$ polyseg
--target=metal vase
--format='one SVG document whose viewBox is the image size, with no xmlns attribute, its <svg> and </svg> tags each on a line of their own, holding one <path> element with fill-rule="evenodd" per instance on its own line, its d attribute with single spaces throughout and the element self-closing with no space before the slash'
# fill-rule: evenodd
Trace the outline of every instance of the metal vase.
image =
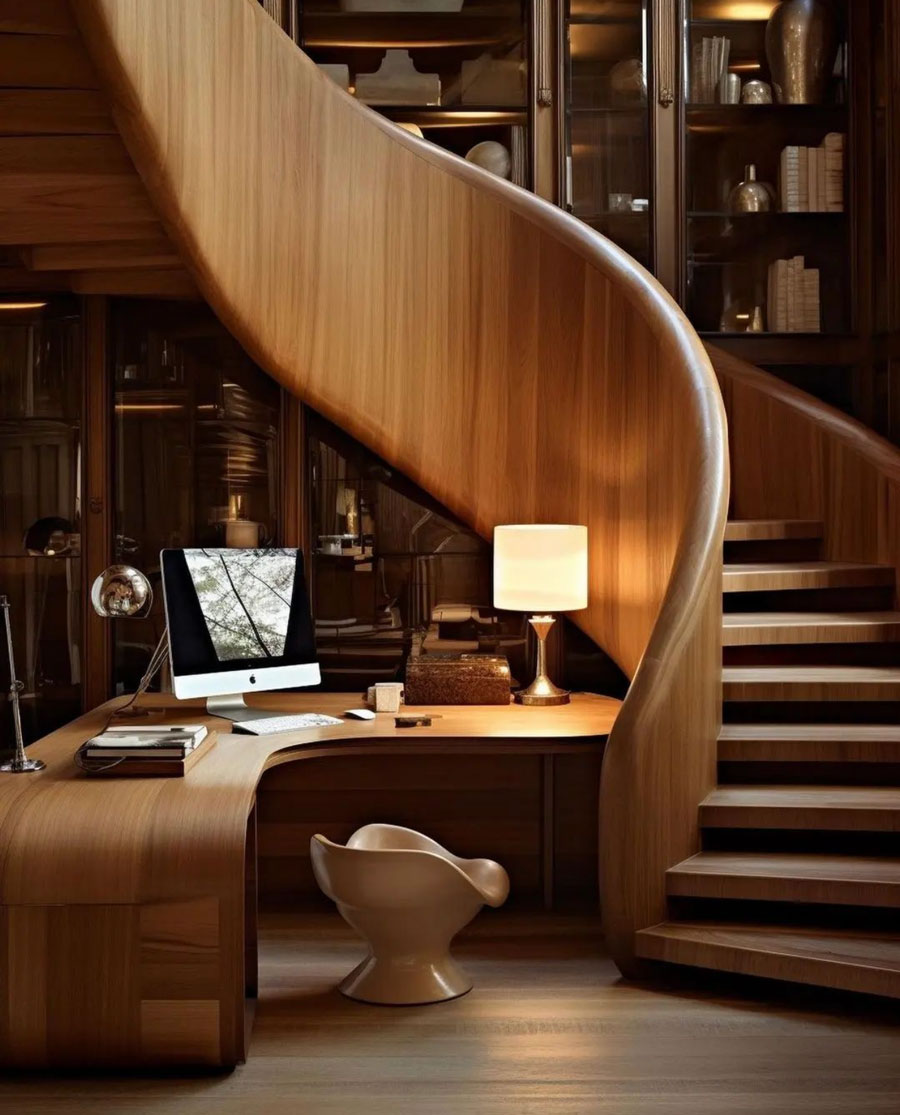
<svg viewBox="0 0 900 1115">
<path fill-rule="evenodd" d="M 834 10 L 825 0 L 783 0 L 771 16 L 766 29 L 766 50 L 777 102 L 784 104 L 818 104 L 824 100 L 839 46 L 838 22 Z"/>
</svg>

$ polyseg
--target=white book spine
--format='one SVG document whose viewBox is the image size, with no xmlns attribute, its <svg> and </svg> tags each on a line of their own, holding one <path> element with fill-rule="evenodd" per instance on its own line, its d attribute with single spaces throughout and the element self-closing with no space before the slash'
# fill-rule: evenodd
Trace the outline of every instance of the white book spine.
<svg viewBox="0 0 900 1115">
<path fill-rule="evenodd" d="M 804 272 L 805 304 L 805 320 L 804 327 L 806 332 L 813 333 L 821 333 L 820 282 L 820 274 L 819 269 L 808 269 Z"/>
<path fill-rule="evenodd" d="M 809 174 L 808 170 L 809 148 L 801 146 L 797 148 L 799 165 L 798 174 L 799 193 L 798 200 L 798 209 L 795 211 L 804 212 L 809 212 Z"/>
<path fill-rule="evenodd" d="M 798 212 L 800 203 L 800 188 L 799 177 L 800 171 L 799 148 L 795 146 L 787 146 L 782 153 L 781 162 L 781 179 L 782 209 L 786 212 Z"/>
<path fill-rule="evenodd" d="M 818 183 L 818 149 L 814 148 L 807 148 L 807 178 L 808 212 L 819 212 Z"/>
</svg>

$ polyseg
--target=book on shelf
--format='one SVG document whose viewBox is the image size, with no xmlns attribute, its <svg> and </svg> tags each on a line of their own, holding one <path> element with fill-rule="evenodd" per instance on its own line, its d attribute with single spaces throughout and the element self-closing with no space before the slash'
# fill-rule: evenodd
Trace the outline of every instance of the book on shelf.
<svg viewBox="0 0 900 1115">
<path fill-rule="evenodd" d="M 845 139 L 843 133 L 829 133 L 825 138 L 822 145 L 825 153 L 825 207 L 827 212 L 844 212 L 844 161 Z"/>
<path fill-rule="evenodd" d="M 781 153 L 779 165 L 779 185 L 782 212 L 844 212 L 844 136 L 840 133 L 829 133 L 819 147 L 788 145 Z"/>
<path fill-rule="evenodd" d="M 773 262 L 768 270 L 767 305 L 769 330 L 778 333 L 789 333 L 793 332 L 816 333 L 821 332 L 820 273 L 817 268 L 806 268 L 804 256 L 796 256 L 789 260 L 780 259 Z"/>
</svg>

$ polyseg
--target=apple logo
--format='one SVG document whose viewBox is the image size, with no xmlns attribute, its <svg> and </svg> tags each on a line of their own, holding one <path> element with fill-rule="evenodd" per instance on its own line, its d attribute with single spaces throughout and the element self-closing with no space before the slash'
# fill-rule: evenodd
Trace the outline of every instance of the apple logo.
<svg viewBox="0 0 900 1115">
<path fill-rule="evenodd" d="M 252 686 L 252 684 L 256 684 L 256 679 L 255 675 L 251 675 L 249 679 L 249 682 Z"/>
</svg>

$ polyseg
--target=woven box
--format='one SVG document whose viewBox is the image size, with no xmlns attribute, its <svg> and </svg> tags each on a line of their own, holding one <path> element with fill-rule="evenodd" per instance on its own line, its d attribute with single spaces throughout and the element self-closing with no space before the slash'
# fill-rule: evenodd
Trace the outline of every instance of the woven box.
<svg viewBox="0 0 900 1115">
<path fill-rule="evenodd" d="M 406 674 L 405 699 L 406 705 L 507 705 L 510 700 L 510 670 L 506 656 L 475 654 L 428 654 L 408 660 Z"/>
</svg>

